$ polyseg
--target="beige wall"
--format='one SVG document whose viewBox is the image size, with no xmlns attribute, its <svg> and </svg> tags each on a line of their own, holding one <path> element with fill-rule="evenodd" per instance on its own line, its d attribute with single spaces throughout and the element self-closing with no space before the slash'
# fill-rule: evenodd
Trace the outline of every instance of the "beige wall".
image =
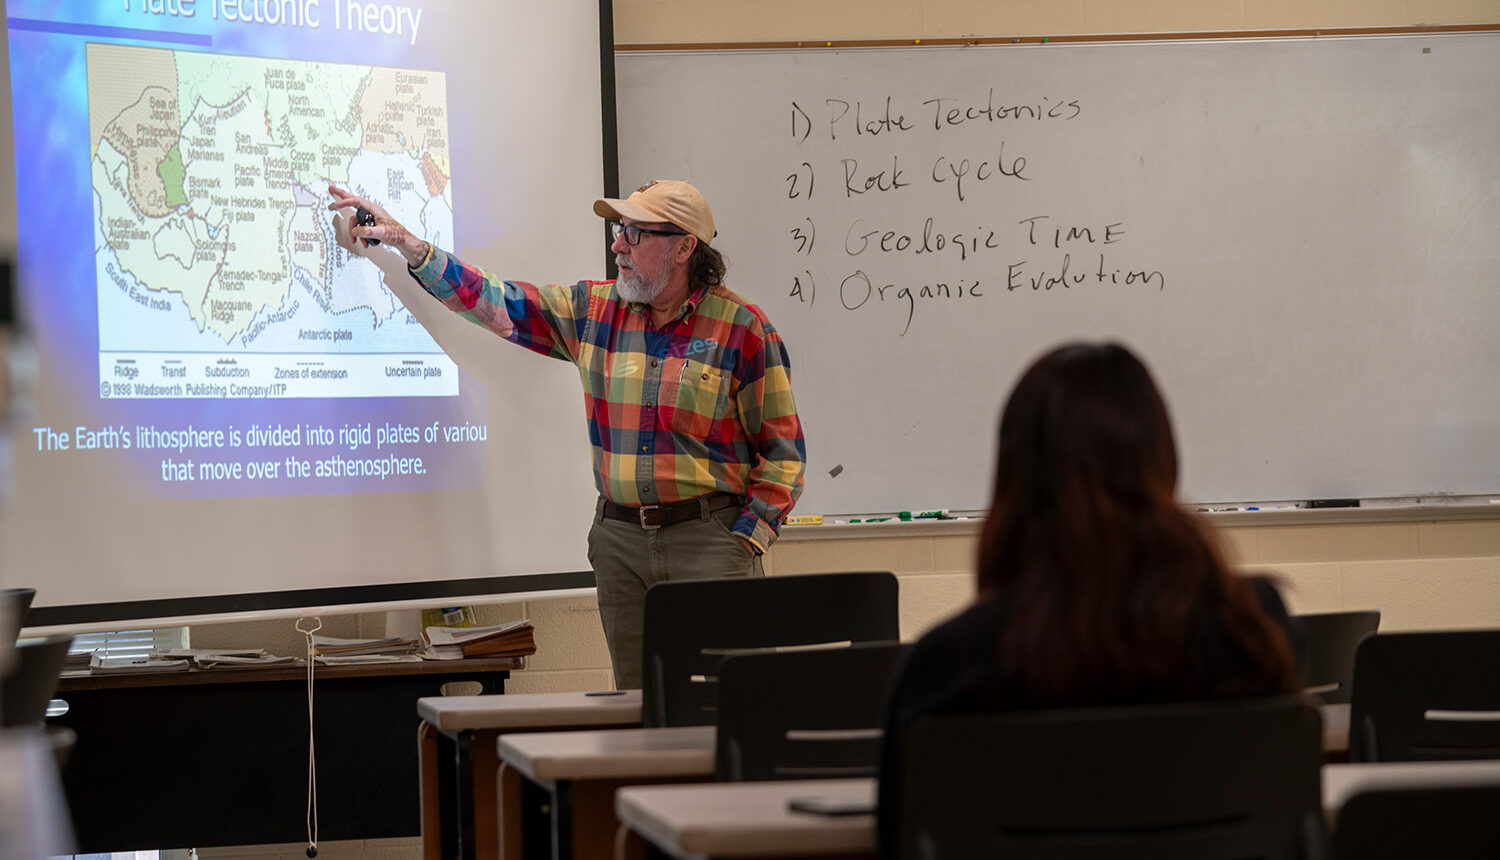
<svg viewBox="0 0 1500 860">
<path fill-rule="evenodd" d="M 974 36 L 1045 35 L 1404 26 L 1500 22 L 1500 4 L 1492 0 L 614 0 L 616 44 L 708 42 L 940 38 Z"/>
<path fill-rule="evenodd" d="M 1500 22 L 1500 0 L 1039 0 L 739 0 L 615 0 L 615 33 L 619 44 L 840 39 L 933 38 L 980 36 L 1402 26 Z M 1231 556 L 1243 567 L 1280 573 L 1294 612 L 1377 607 L 1383 612 L 1383 629 L 1500 626 L 1500 519 L 1449 522 L 1243 527 L 1224 532 Z M 891 537 L 782 541 L 768 555 L 768 571 L 774 575 L 838 570 L 889 569 L 900 575 L 903 638 L 912 638 L 971 599 L 973 536 Z M 592 597 L 481 607 L 481 619 L 492 622 L 528 616 L 536 624 L 539 652 L 509 686 L 515 692 L 603 689 L 610 684 L 607 654 Z M 304 645 L 289 621 L 193 628 L 194 646 L 264 644 L 281 653 L 300 653 Z M 324 619 L 333 635 L 380 635 L 384 629 L 384 614 Z"/>
</svg>

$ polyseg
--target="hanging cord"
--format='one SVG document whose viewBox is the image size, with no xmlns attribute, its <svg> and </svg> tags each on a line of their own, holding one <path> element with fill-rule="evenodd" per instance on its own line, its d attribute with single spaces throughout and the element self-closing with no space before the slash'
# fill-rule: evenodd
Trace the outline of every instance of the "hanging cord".
<svg viewBox="0 0 1500 860">
<path fill-rule="evenodd" d="M 314 711 L 314 683 L 315 648 L 312 635 L 322 629 L 321 617 L 315 617 L 310 620 L 317 625 L 307 629 L 302 628 L 306 618 L 298 619 L 295 626 L 298 631 L 304 634 L 307 640 L 307 693 L 308 715 L 308 784 L 307 819 L 308 847 L 305 853 L 308 858 L 317 857 L 317 816 L 316 793 L 316 771 L 313 723 Z"/>
</svg>

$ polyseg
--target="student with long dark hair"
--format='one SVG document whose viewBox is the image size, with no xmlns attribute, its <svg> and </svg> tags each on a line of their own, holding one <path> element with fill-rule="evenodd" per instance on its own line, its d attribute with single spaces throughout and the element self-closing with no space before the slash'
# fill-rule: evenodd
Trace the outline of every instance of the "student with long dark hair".
<svg viewBox="0 0 1500 860">
<path fill-rule="evenodd" d="M 880 820 L 882 850 L 894 855 L 901 735 L 913 719 L 930 714 L 1197 701 L 1294 693 L 1300 690 L 1284 605 L 1271 583 L 1230 572 L 1203 524 L 1176 501 L 1177 456 L 1167 408 L 1144 364 L 1118 344 L 1068 344 L 1045 354 L 1025 372 L 1010 396 L 1000 423 L 993 498 L 979 544 L 976 603 L 918 640 L 905 661 L 892 692 L 881 773 Z"/>
</svg>

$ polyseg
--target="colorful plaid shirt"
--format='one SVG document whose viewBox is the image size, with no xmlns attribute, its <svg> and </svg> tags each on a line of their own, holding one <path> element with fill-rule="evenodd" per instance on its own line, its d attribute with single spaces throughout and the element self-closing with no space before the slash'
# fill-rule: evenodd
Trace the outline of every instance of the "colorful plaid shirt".
<svg viewBox="0 0 1500 860">
<path fill-rule="evenodd" d="M 583 281 L 571 286 L 541 286 L 498 279 L 435 248 L 430 258 L 411 272 L 429 293 L 469 320 L 501 333 L 511 326 L 507 339 L 537 352 L 576 364 L 581 378 L 598 491 L 607 499 L 626 506 L 668 503 L 718 492 L 734 493 L 748 499 L 733 529 L 763 550 L 771 544 L 804 486 L 805 444 L 790 385 L 788 356 L 782 339 L 760 309 L 723 286 L 702 287 L 685 302 L 677 319 L 657 330 L 645 305 L 622 302 L 612 281 Z"/>
</svg>

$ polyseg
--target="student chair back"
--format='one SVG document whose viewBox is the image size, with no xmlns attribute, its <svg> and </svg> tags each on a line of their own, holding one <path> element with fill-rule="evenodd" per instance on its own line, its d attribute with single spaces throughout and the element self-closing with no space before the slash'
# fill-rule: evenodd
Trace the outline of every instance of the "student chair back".
<svg viewBox="0 0 1500 860">
<path fill-rule="evenodd" d="M 870 644 L 776 653 L 755 653 L 726 656 L 719 667 L 716 775 L 719 781 L 870 777 L 876 776 L 888 689 L 903 650 L 898 643 Z"/>
<path fill-rule="evenodd" d="M 643 638 L 643 723 L 647 726 L 715 725 L 718 663 L 731 652 L 789 646 L 898 641 L 897 581 L 890 572 L 840 573 L 698 580 L 657 583 L 646 590 Z"/>
<path fill-rule="evenodd" d="M 1467 630 L 1378 634 L 1365 638 L 1357 648 L 1350 719 L 1350 758 L 1354 762 L 1500 758 L 1500 630 Z"/>
<path fill-rule="evenodd" d="M 1319 856 L 1324 846 L 1320 790 L 1321 726 L 1317 711 L 1297 698 L 1282 697 L 1231 702 L 936 717 L 916 721 L 905 738 L 899 806 L 899 857 L 928 860 L 1025 856 L 1031 860 L 1215 860 L 1219 858 L 1282 860 Z"/>
<path fill-rule="evenodd" d="M 0 678 L 10 672 L 15 659 L 13 645 L 20 629 L 24 627 L 35 590 L 27 588 L 0 588 Z"/>
<path fill-rule="evenodd" d="M 30 606 L 35 596 L 35 589 L 29 588 L 6 588 L 0 591 L 0 611 L 8 611 L 11 615 L 12 625 L 17 629 L 25 627 Z"/>
<path fill-rule="evenodd" d="M 43 723 L 47 706 L 56 691 L 61 671 L 73 638 L 71 635 L 55 635 L 43 638 L 20 640 L 15 647 L 17 660 L 15 668 L 0 681 L 0 726 L 17 726 Z"/>
<path fill-rule="evenodd" d="M 1448 860 L 1494 860 L 1500 853 L 1500 782 L 1487 785 L 1463 785 L 1415 788 L 1389 788 L 1358 793 L 1348 799 L 1337 813 L 1332 840 L 1334 860 L 1401 860 L 1424 857 Z"/>
<path fill-rule="evenodd" d="M 1317 698 L 1322 704 L 1345 703 L 1350 701 L 1355 654 L 1360 641 L 1377 630 L 1380 618 L 1379 610 L 1352 611 L 1295 615 L 1292 620 L 1301 627 L 1304 643 L 1304 652 L 1299 672 L 1306 693 Z"/>
</svg>

